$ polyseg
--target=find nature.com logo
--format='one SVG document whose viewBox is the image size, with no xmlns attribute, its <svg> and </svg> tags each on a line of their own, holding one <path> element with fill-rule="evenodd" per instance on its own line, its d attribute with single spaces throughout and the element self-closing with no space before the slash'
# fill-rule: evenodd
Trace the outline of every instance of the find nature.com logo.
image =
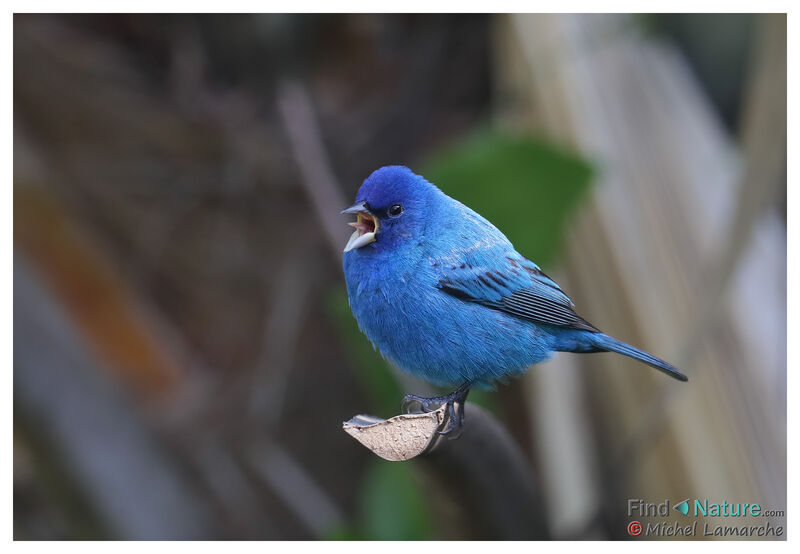
<svg viewBox="0 0 800 554">
<path fill-rule="evenodd" d="M 760 517 L 765 518 L 784 517 L 785 511 L 765 509 L 758 503 L 747 503 L 711 502 L 707 499 L 685 499 L 671 506 L 668 499 L 661 503 L 646 502 L 642 499 L 628 499 L 627 513 L 629 517 L 659 517 L 668 518 L 673 510 L 684 517 L 741 518 L 751 518 Z M 637 537 L 641 535 L 663 537 L 679 536 L 732 537 L 754 536 L 761 537 L 773 536 L 778 537 L 784 534 L 783 526 L 775 525 L 769 521 L 756 525 L 742 523 L 737 525 L 735 520 L 727 520 L 722 525 L 703 523 L 702 533 L 698 533 L 698 520 L 690 523 L 676 519 L 673 523 L 665 521 L 643 523 L 637 520 L 630 521 L 627 526 L 627 531 L 630 536 Z M 728 521 L 733 524 L 728 526 Z"/>
</svg>

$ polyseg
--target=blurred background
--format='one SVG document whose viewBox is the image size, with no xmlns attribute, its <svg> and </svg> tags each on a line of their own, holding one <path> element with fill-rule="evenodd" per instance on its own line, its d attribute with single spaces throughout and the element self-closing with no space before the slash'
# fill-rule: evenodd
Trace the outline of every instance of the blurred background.
<svg viewBox="0 0 800 554">
<path fill-rule="evenodd" d="M 628 498 L 656 502 L 696 498 L 786 508 L 786 21 L 784 15 L 15 15 L 14 22 L 14 529 L 15 539 L 389 539 L 628 538 Z M 358 413 L 396 415 L 403 393 L 434 391 L 388 367 L 359 332 L 347 305 L 340 254 L 350 230 L 339 211 L 350 204 L 359 185 L 376 167 L 406 164 L 498 225 L 522 252 L 560 282 L 586 320 L 683 368 L 691 380 L 684 385 L 618 355 L 561 355 L 492 393 L 471 395 L 506 426 L 534 484 L 535 521 L 500 523 L 492 504 L 470 495 L 472 480 L 450 483 L 424 457 L 403 464 L 381 461 L 341 431 L 341 422 Z M 484 472 L 489 487 L 499 472 Z"/>
</svg>

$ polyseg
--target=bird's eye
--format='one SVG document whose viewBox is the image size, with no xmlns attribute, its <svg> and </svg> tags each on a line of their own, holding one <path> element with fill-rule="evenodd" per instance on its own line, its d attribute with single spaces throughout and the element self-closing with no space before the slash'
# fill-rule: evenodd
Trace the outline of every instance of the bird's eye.
<svg viewBox="0 0 800 554">
<path fill-rule="evenodd" d="M 402 205 L 398 204 L 394 204 L 389 208 L 388 212 L 390 216 L 395 217 L 399 216 L 403 211 Z"/>
</svg>

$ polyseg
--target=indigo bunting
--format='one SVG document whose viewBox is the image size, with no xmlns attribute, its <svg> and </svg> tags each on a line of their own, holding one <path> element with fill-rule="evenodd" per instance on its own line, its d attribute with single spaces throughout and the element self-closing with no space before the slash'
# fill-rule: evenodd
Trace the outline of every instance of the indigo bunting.
<svg viewBox="0 0 800 554">
<path fill-rule="evenodd" d="M 634 358 L 684 382 L 688 378 L 665 361 L 607 335 L 578 315 L 569 297 L 537 265 L 517 252 L 509 240 L 489 221 L 404 166 L 387 166 L 374 171 L 361 185 L 354 205 L 341 212 L 358 217 L 351 225 L 356 229 L 344 248 L 343 263 L 350 306 L 361 329 L 383 356 L 402 370 L 437 385 L 460 386 L 450 395 L 427 398 L 407 394 L 403 402 L 404 408 L 417 404 L 426 412 L 447 404 L 447 434 L 463 424 L 463 406 L 470 387 L 491 388 L 495 382 L 523 373 L 531 365 L 548 359 L 556 352 L 590 353 L 611 351 Z"/>
</svg>

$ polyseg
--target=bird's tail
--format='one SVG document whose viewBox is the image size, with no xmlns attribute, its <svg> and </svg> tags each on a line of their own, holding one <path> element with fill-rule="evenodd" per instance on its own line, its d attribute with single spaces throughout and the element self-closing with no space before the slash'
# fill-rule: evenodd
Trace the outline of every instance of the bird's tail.
<svg viewBox="0 0 800 554">
<path fill-rule="evenodd" d="M 599 351 L 608 351 L 618 353 L 640 361 L 672 377 L 681 381 L 688 381 L 688 377 L 682 373 L 676 368 L 670 364 L 648 353 L 602 333 L 594 333 L 591 338 L 592 345 Z"/>
</svg>

